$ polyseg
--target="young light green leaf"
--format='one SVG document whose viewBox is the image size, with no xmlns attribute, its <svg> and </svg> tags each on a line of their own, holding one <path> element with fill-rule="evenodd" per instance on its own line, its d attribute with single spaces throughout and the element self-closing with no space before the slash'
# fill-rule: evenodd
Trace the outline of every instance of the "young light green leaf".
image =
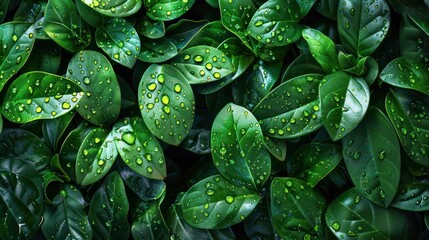
<svg viewBox="0 0 429 240">
<path fill-rule="evenodd" d="M 180 17 L 188 11 L 192 6 L 196 0 L 155 0 L 151 2 L 151 0 L 143 0 L 147 9 L 147 15 L 154 20 L 168 21 L 173 20 Z"/>
<path fill-rule="evenodd" d="M 61 185 L 61 192 L 54 198 L 53 205 L 48 205 L 44 211 L 43 217 L 45 217 L 41 227 L 45 237 L 49 239 L 65 239 L 69 238 L 74 239 L 92 239 L 93 231 L 86 213 L 84 210 L 85 204 L 84 198 L 79 190 L 74 186 L 69 184 Z"/>
<path fill-rule="evenodd" d="M 212 126 L 210 146 L 214 163 L 221 175 L 237 186 L 242 186 L 255 189 L 260 189 L 268 179 L 271 168 L 271 162 L 269 153 L 266 149 L 264 143 L 264 136 L 256 118 L 246 109 L 240 106 L 230 103 L 225 106 L 217 115 Z"/>
<path fill-rule="evenodd" d="M 305 41 L 307 41 L 309 49 L 312 55 L 315 59 L 321 66 L 326 73 L 330 73 L 335 71 L 339 68 L 337 59 L 337 55 L 334 42 L 327 36 L 315 29 L 307 28 L 302 31 L 302 35 Z"/>
<path fill-rule="evenodd" d="M 288 177 L 278 177 L 273 179 L 270 189 L 270 196 L 271 202 L 270 206 L 272 222 L 275 230 L 282 239 L 322 239 L 324 236 L 324 227 L 322 221 L 323 214 L 326 208 L 326 202 L 322 195 L 312 188 L 305 182 L 301 180 Z"/>
<path fill-rule="evenodd" d="M 351 178 L 356 187 L 366 198 L 383 207 L 388 207 L 395 196 L 399 184 L 401 163 L 400 150 L 399 142 L 397 138 L 392 125 L 389 120 L 379 109 L 372 107 L 368 111 L 365 117 L 356 129 L 351 132 L 342 140 L 344 161 Z"/>
<path fill-rule="evenodd" d="M 173 66 L 179 70 L 186 78 L 190 84 L 198 84 L 205 83 L 218 80 L 234 72 L 234 68 L 232 64 L 231 60 L 225 53 L 220 50 L 213 47 L 207 46 L 196 46 L 187 49 L 183 51 L 179 54 L 171 61 Z"/>
<path fill-rule="evenodd" d="M 385 240 L 389 239 L 394 240 L 411 239 L 418 238 L 419 233 L 415 219 L 411 214 L 394 208 L 384 208 L 377 205 L 368 200 L 357 189 L 353 188 L 343 193 L 329 204 L 325 217 L 326 223 L 333 234 L 339 239 L 347 239 L 351 238 L 360 239 L 376 239 Z"/>
<path fill-rule="evenodd" d="M 395 59 L 386 66 L 380 74 L 379 78 L 384 82 L 397 87 L 415 90 L 425 94 L 429 96 L 429 69 L 427 64 L 419 62 L 415 60 L 410 60 L 403 57 L 400 57 Z"/>
<path fill-rule="evenodd" d="M 72 110 L 79 102 L 83 95 L 80 87 L 68 79 L 63 77 L 43 72 L 28 72 L 20 76 L 9 86 L 4 99 L 2 110 L 3 115 L 10 121 L 18 123 L 24 123 L 40 119 L 52 119 L 65 114 Z"/>
<path fill-rule="evenodd" d="M 307 182 L 310 187 L 314 187 L 334 169 L 339 163 L 342 158 L 341 153 L 341 149 L 339 146 L 331 144 L 313 143 L 309 143 L 309 144 L 301 146 L 288 161 L 288 173 L 290 176 L 298 178 Z"/>
<path fill-rule="evenodd" d="M 251 19 L 247 29 L 250 36 L 262 43 L 271 44 L 277 46 L 284 46 L 292 43 L 298 40 L 301 35 L 302 26 L 297 23 L 305 17 L 315 2 L 315 0 L 301 1 L 296 0 L 288 1 L 268 0 L 257 10 Z"/>
<path fill-rule="evenodd" d="M 11 129 L 5 129 L 1 132 L 0 137 L 0 156 L 5 157 L 19 157 L 21 161 L 22 161 L 31 165 L 39 171 L 43 169 L 48 166 L 51 159 L 53 155 L 51 151 L 41 139 L 32 133 L 22 129 L 16 128 Z"/>
<path fill-rule="evenodd" d="M 387 34 L 390 24 L 390 10 L 388 2 L 385 0 L 363 1 L 359 0 L 343 0 L 338 6 L 337 20 L 339 36 L 342 43 L 345 48 L 349 53 L 353 53 L 357 56 L 369 56 L 377 49 Z"/>
<path fill-rule="evenodd" d="M 116 171 L 109 174 L 105 179 L 101 186 L 95 192 L 91 200 L 88 216 L 92 226 L 94 239 L 128 239 L 130 232 L 130 228 L 127 217 L 129 209 L 129 204 L 124 183 L 118 173 Z"/>
<path fill-rule="evenodd" d="M 137 57 L 139 53 L 141 48 L 140 39 L 136 31 L 132 25 L 124 19 L 118 18 L 111 18 L 103 25 L 97 28 L 95 34 L 95 39 L 98 47 L 104 50 L 103 51 L 109 55 L 112 60 L 126 67 L 131 68 L 133 67 L 137 60 Z"/>
<path fill-rule="evenodd" d="M 320 115 L 318 93 L 319 84 L 324 75 L 316 74 L 307 74 L 289 80 L 281 84 L 273 90 L 261 100 L 252 112 L 259 121 L 264 134 L 270 137 L 282 139 L 288 139 L 301 136 L 317 130 L 322 126 L 322 120 Z"/>
<path fill-rule="evenodd" d="M 386 111 L 395 129 L 402 146 L 405 152 L 413 161 L 422 166 L 429 167 L 429 128 L 426 123 L 429 119 L 429 97 L 409 90 L 399 89 L 395 89 L 387 94 L 385 101 Z"/>
<path fill-rule="evenodd" d="M 74 55 L 68 64 L 66 76 L 78 84 L 85 92 L 78 106 L 76 106 L 78 113 L 88 121 L 99 126 L 104 126 L 112 124 L 118 117 L 120 111 L 121 103 L 120 104 L 121 95 L 120 88 L 113 68 L 107 58 L 101 53 L 89 50 L 84 50 Z"/>
<path fill-rule="evenodd" d="M 114 163 L 118 154 L 114 141 L 115 133 L 102 128 L 95 128 L 88 132 L 79 148 L 77 153 L 75 173 L 76 173 L 76 182 L 83 186 L 92 184 L 100 180 L 107 174 Z"/>
<path fill-rule="evenodd" d="M 261 198 L 258 194 L 249 189 L 233 185 L 219 175 L 214 175 L 202 180 L 191 187 L 184 195 L 179 206 L 184 219 L 188 224 L 194 227 L 204 229 L 215 229 L 224 228 L 233 225 L 242 221 L 250 214 L 259 202 Z"/>
<path fill-rule="evenodd" d="M 144 62 L 153 63 L 160 63 L 168 60 L 172 58 L 177 55 L 177 48 L 172 41 L 165 37 L 161 37 L 157 39 L 151 39 L 142 37 L 141 51 L 138 55 L 138 59 Z"/>
<path fill-rule="evenodd" d="M 344 137 L 356 127 L 364 117 L 369 105 L 370 94 L 368 85 L 363 78 L 355 77 L 344 72 L 340 71 L 326 76 L 321 83 L 319 89 L 319 96 L 321 103 L 321 112 L 323 123 L 331 138 L 335 141 Z"/>
<path fill-rule="evenodd" d="M 72 0 L 50 0 L 46 6 L 45 15 L 43 23 L 43 29 L 50 38 L 63 48 L 72 52 L 76 52 L 83 49 L 89 45 L 91 41 L 91 33 L 89 25 L 81 18 L 75 4 Z"/>
<path fill-rule="evenodd" d="M 24 65 L 28 58 L 33 48 L 35 40 L 35 28 L 32 24 L 28 23 L 18 22 L 9 22 L 0 25 L 0 44 L 2 47 L 2 51 L 0 55 L 0 91 L 2 90 L 8 80 Z"/>
<path fill-rule="evenodd" d="M 139 107 L 144 121 L 150 132 L 163 141 L 173 145 L 179 145 L 187 135 L 193 124 L 194 118 L 195 101 L 193 92 L 185 76 L 177 69 L 169 65 L 158 65 L 152 64 L 144 73 L 139 84 L 138 94 Z"/>
<path fill-rule="evenodd" d="M 118 122 L 114 126 L 113 131 L 116 148 L 117 148 L 122 159 L 131 169 L 143 176 L 153 179 L 163 180 L 166 176 L 166 167 L 164 155 L 161 147 L 159 143 L 152 133 L 148 129 L 142 119 L 137 117 L 133 118 L 127 118 Z"/>
<path fill-rule="evenodd" d="M 142 5 L 142 0 L 77 0 L 81 1 L 98 12 L 104 15 L 111 17 L 124 17 L 132 15 L 140 9 Z"/>
<path fill-rule="evenodd" d="M 139 240 L 144 240 L 148 239 L 148 236 L 151 236 L 150 239 L 168 239 L 168 234 L 169 230 L 166 225 L 160 207 L 163 198 L 157 201 L 153 201 L 149 202 L 143 201 L 138 204 L 133 220 L 131 228 L 131 232 L 134 239 Z"/>
</svg>

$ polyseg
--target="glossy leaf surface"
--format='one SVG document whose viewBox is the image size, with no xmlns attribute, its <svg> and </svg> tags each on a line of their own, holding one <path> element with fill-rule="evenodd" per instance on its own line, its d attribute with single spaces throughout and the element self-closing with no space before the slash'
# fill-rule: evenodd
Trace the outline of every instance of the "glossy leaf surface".
<svg viewBox="0 0 429 240">
<path fill-rule="evenodd" d="M 80 0 L 88 6 L 92 8 L 96 11 L 104 15 L 111 17 L 125 17 L 131 15 L 135 13 L 141 8 L 142 4 L 142 0 Z"/>
<path fill-rule="evenodd" d="M 187 12 L 192 6 L 196 0 L 154 0 L 155 1 L 148 0 L 144 0 L 145 5 L 147 9 L 147 15 L 151 18 L 155 20 L 169 21 L 177 18 L 181 16 Z"/>
</svg>

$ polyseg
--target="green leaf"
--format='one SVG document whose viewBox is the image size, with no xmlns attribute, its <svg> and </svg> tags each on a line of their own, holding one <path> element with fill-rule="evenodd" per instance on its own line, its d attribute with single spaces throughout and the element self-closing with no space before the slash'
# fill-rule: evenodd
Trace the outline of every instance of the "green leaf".
<svg viewBox="0 0 429 240">
<path fill-rule="evenodd" d="M 85 204 L 84 198 L 79 190 L 75 186 L 67 184 L 61 185 L 61 190 L 54 200 L 54 205 L 48 205 L 43 214 L 44 220 L 42 224 L 42 229 L 44 236 L 48 239 L 92 239 L 93 231 L 86 213 L 84 210 Z"/>
<path fill-rule="evenodd" d="M 165 193 L 166 189 L 166 185 L 164 181 L 153 179 L 148 178 L 141 175 L 134 171 L 129 167 L 122 161 L 116 161 L 117 170 L 118 170 L 124 182 L 127 186 L 131 190 L 144 201 L 150 201 L 158 199 Z"/>
<path fill-rule="evenodd" d="M 298 40 L 301 35 L 302 26 L 297 23 L 305 17 L 315 2 L 315 0 L 301 1 L 296 0 L 288 1 L 268 0 L 257 10 L 251 19 L 247 29 L 250 36 L 262 43 L 271 44 L 277 46 L 284 46 L 292 43 Z"/>
<path fill-rule="evenodd" d="M 188 11 L 192 6 L 196 0 L 155 0 L 151 2 L 151 0 L 143 0 L 147 10 L 146 15 L 155 20 L 168 21 L 176 19 L 180 17 Z"/>
<path fill-rule="evenodd" d="M 319 31 L 315 29 L 307 28 L 302 31 L 302 35 L 304 39 L 308 44 L 309 49 L 312 55 L 315 59 L 321 66 L 325 72 L 330 73 L 338 70 L 338 66 L 337 55 L 334 42 L 330 38 Z"/>
<path fill-rule="evenodd" d="M 406 212 L 401 211 L 393 208 L 384 208 L 372 203 L 368 200 L 356 189 L 352 188 L 343 193 L 330 203 L 326 212 L 325 219 L 328 226 L 333 234 L 339 239 L 349 238 L 362 239 L 389 239 L 393 240 L 410 239 L 418 239 L 419 232 L 417 229 L 416 223 L 412 216 Z"/>
<path fill-rule="evenodd" d="M 98 12 L 84 3 L 84 2 L 80 0 L 76 0 L 78 1 L 75 1 L 77 9 L 80 15 L 85 21 L 86 22 L 93 27 L 97 28 L 96 27 L 104 25 L 104 24 L 109 18 L 106 16 Z"/>
<path fill-rule="evenodd" d="M 34 46 L 32 51 L 27 61 L 21 70 L 22 72 L 39 71 L 47 72 L 50 73 L 55 74 L 59 71 L 61 61 L 62 53 L 61 47 L 49 41 L 37 41 Z"/>
<path fill-rule="evenodd" d="M 89 185 L 98 181 L 107 174 L 114 163 L 118 154 L 118 150 L 116 149 L 114 141 L 115 133 L 105 129 L 99 128 L 95 128 L 88 132 L 78 150 L 76 161 L 76 168 L 75 170 L 77 183 L 81 185 Z"/>
<path fill-rule="evenodd" d="M 202 32 L 202 27 L 208 24 L 212 25 L 213 22 L 217 26 L 223 27 L 220 22 L 221 21 L 216 21 L 208 23 L 208 20 L 194 21 L 186 19 L 180 19 L 177 23 L 169 25 L 166 31 L 166 35 L 176 46 L 178 50 L 183 49 L 188 42 L 192 39 L 198 40 L 205 35 L 200 33 L 200 29 Z M 195 37 L 198 32 L 201 37 Z M 228 32 L 224 27 L 222 31 Z"/>
<path fill-rule="evenodd" d="M 161 199 L 157 201 L 147 202 L 143 201 L 138 204 L 135 215 L 132 222 L 131 231 L 133 238 L 138 240 L 155 239 L 168 239 L 168 234 L 169 230 L 166 225 L 161 211 L 160 206 L 162 201 Z"/>
<path fill-rule="evenodd" d="M 0 137 L 0 156 L 5 157 L 19 157 L 21 161 L 22 161 L 31 165 L 37 170 L 41 170 L 48 166 L 50 161 L 53 154 L 45 143 L 35 135 L 25 130 L 17 128 L 11 129 L 5 129 L 1 132 Z"/>
<path fill-rule="evenodd" d="M 429 113 L 429 97 L 409 90 L 395 89 L 387 94 L 385 101 L 386 111 L 395 129 L 402 146 L 405 152 L 413 161 L 422 166 L 429 167 L 429 143 L 428 145 L 429 137 L 429 127 L 428 129 L 427 124 Z"/>
<path fill-rule="evenodd" d="M 399 185 L 401 162 L 399 142 L 394 131 L 394 129 L 389 120 L 381 111 L 376 108 L 370 108 L 365 117 L 358 127 L 347 135 L 343 140 L 343 157 L 348 171 L 353 182 L 356 187 L 366 198 L 383 207 L 388 207 L 395 195 Z"/>
<path fill-rule="evenodd" d="M 104 126 L 112 124 L 118 117 L 120 111 L 121 103 L 120 104 L 121 95 L 120 88 L 113 68 L 107 58 L 102 54 L 98 52 L 88 50 L 84 50 L 74 55 L 68 64 L 66 77 L 70 79 L 78 84 L 85 92 L 78 107 L 76 106 L 78 113 L 88 121 L 99 126 Z"/>
<path fill-rule="evenodd" d="M 204 112 L 204 114 L 197 114 L 195 118 L 194 124 L 185 140 L 181 142 L 180 147 L 181 147 L 196 154 L 206 154 L 210 153 L 210 137 L 212 121 L 212 118 L 209 117 L 207 112 Z"/>
<path fill-rule="evenodd" d="M 4 157 L 1 154 L 0 161 L 0 177 L 1 181 L 0 188 L 0 220 L 2 223 L 0 227 L 0 235 L 5 239 L 32 239 L 42 221 L 43 205 L 43 190 L 41 177 L 35 168 L 15 157 Z"/>
<path fill-rule="evenodd" d="M 180 71 L 190 84 L 198 84 L 205 83 L 218 80 L 234 72 L 234 68 L 232 64 L 231 59 L 225 55 L 225 53 L 220 50 L 213 47 L 207 46 L 196 46 L 187 49 L 183 51 L 179 54 L 171 61 L 173 66 Z"/>
<path fill-rule="evenodd" d="M 56 196 L 52 193 L 57 193 L 61 183 L 65 183 L 61 177 L 57 176 L 56 172 L 50 169 L 49 169 L 42 171 L 42 177 L 44 192 L 44 200 L 49 204 L 53 204 L 52 199 Z"/>
<path fill-rule="evenodd" d="M 213 124 L 211 134 L 211 150 L 214 163 L 219 172 L 234 185 L 257 189 L 261 188 L 268 179 L 271 169 L 271 162 L 269 153 L 266 149 L 264 143 L 264 138 L 260 127 L 256 118 L 246 109 L 240 106 L 230 103 L 221 110 L 216 117 Z"/>
<path fill-rule="evenodd" d="M 425 94 L 429 96 L 429 69 L 427 64 L 423 63 L 414 60 L 409 60 L 403 57 L 400 57 L 395 59 L 386 66 L 380 74 L 379 78 L 384 82 L 397 87 L 415 90 Z"/>
<path fill-rule="evenodd" d="M 179 145 L 187 135 L 193 124 L 195 103 L 194 95 L 190 86 L 185 76 L 175 68 L 169 65 L 160 65 L 152 64 L 144 73 L 139 84 L 138 94 L 139 107 L 144 121 L 150 132 L 163 141 L 172 145 Z"/>
<path fill-rule="evenodd" d="M 322 224 L 322 217 L 326 207 L 326 202 L 322 195 L 312 188 L 305 182 L 301 180 L 287 177 L 278 177 L 273 179 L 270 190 L 271 203 L 270 206 L 273 225 L 276 231 L 282 239 L 322 239 L 324 236 L 324 227 Z"/>
<path fill-rule="evenodd" d="M 313 143 L 309 143 L 298 148 L 292 157 L 288 161 L 288 173 L 290 176 L 298 178 L 307 182 L 310 187 L 314 187 L 334 169 L 339 163 L 342 158 L 341 152 L 341 148 L 339 146 L 331 144 Z"/>
<path fill-rule="evenodd" d="M 50 0 L 46 6 L 45 15 L 43 23 L 43 29 L 51 39 L 63 48 L 71 52 L 76 52 L 85 48 L 91 43 L 91 35 L 90 26 L 81 18 L 74 2 L 70 0 Z"/>
<path fill-rule="evenodd" d="M 91 200 L 88 216 L 93 228 L 93 235 L 94 239 L 128 239 L 130 232 L 130 227 L 127 218 L 129 207 L 128 198 L 127 198 L 125 186 L 119 174 L 116 171 L 109 174 L 105 179 L 102 185 L 95 192 Z"/>
<path fill-rule="evenodd" d="M 151 19 L 145 15 L 140 18 L 137 22 L 135 26 L 137 32 L 147 38 L 153 39 L 157 39 L 163 37 L 165 34 L 165 25 L 163 21 L 156 21 Z"/>
<path fill-rule="evenodd" d="M 281 139 L 277 139 L 271 138 L 267 136 L 264 136 L 265 140 L 264 143 L 267 150 L 276 158 L 281 161 L 284 161 L 286 157 L 287 152 L 287 148 L 286 143 L 285 141 Z"/>
<path fill-rule="evenodd" d="M 309 54 L 307 54 L 303 53 L 296 58 L 295 59 L 288 67 L 284 73 L 282 77 L 282 82 L 284 82 L 293 78 L 310 73 L 319 74 L 321 74 L 326 75 L 325 71 L 321 68 L 320 64 Z"/>
<path fill-rule="evenodd" d="M 15 13 L 14 21 L 32 23 L 35 28 L 36 39 L 50 39 L 49 37 L 43 29 L 44 14 L 46 8 L 47 2 L 41 1 L 34 1 L 36 0 L 31 1 L 25 0 L 27 1 L 22 1 Z"/>
<path fill-rule="evenodd" d="M 404 17 L 401 23 L 399 31 L 399 43 L 401 55 L 405 58 L 411 60 L 423 62 L 429 62 L 429 36 L 425 33 L 417 26 L 412 22 L 409 17 Z"/>
<path fill-rule="evenodd" d="M 316 1 L 315 6 L 315 10 L 323 16 L 332 20 L 336 20 L 337 18 L 337 11 L 339 3 L 339 0 L 319 0 L 321 1 Z"/>
<path fill-rule="evenodd" d="M 271 239 L 276 239 L 277 234 L 275 233 L 271 219 L 268 206 L 265 202 L 261 202 L 254 210 L 244 221 L 244 228 L 246 235 L 250 240 Z"/>
<path fill-rule="evenodd" d="M 345 0 L 338 5 L 337 24 L 338 22 L 338 31 L 340 39 L 344 47 L 349 53 L 353 53 L 358 56 L 369 56 L 377 49 L 387 34 L 390 24 L 390 9 L 386 0 L 363 1 L 357 0 Z"/>
<path fill-rule="evenodd" d="M 2 11 L 0 13 L 0 23 L 3 23 L 5 18 L 6 18 L 7 12 L 7 11 L 9 8 L 10 0 L 4 0 L 0 2 L 0 9 L 2 9 Z"/>
<path fill-rule="evenodd" d="M 3 115 L 10 121 L 17 123 L 24 123 L 40 119 L 52 119 L 64 115 L 73 109 L 79 102 L 83 95 L 81 88 L 68 79 L 63 77 L 43 72 L 28 72 L 15 79 L 9 87 L 5 95 L 2 110 Z"/>
<path fill-rule="evenodd" d="M 74 111 L 69 112 L 69 113 L 57 118 L 44 120 L 42 124 L 42 128 L 43 136 L 48 145 L 55 151 L 57 149 L 59 140 L 65 132 L 66 130 L 69 126 L 75 115 L 75 111 Z"/>
<path fill-rule="evenodd" d="M 252 112 L 259 121 L 264 134 L 272 138 L 287 139 L 298 137 L 315 131 L 322 126 L 322 120 L 320 115 L 318 93 L 319 84 L 324 75 L 316 74 L 308 74 L 296 77 L 281 84 L 273 90 L 259 102 Z"/>
<path fill-rule="evenodd" d="M 105 24 L 101 26 L 96 28 L 95 35 L 95 39 L 98 47 L 99 47 L 114 61 L 126 67 L 131 68 L 133 67 L 137 60 L 137 57 L 140 51 L 141 46 L 139 37 L 136 31 L 133 26 L 124 19 L 118 18 L 110 18 Z"/>
<path fill-rule="evenodd" d="M 28 23 L 16 22 L 9 22 L 0 25 L 0 44 L 2 47 L 2 51 L 0 55 L 0 91 L 2 90 L 8 80 L 24 65 L 28 58 L 32 49 L 35 41 L 35 30 L 34 26 Z"/>
<path fill-rule="evenodd" d="M 231 184 L 219 175 L 215 175 L 202 180 L 191 187 L 185 194 L 180 204 L 180 210 L 183 215 L 184 220 L 190 225 L 197 228 L 206 229 L 215 229 L 224 228 L 240 222 L 246 218 L 253 210 L 259 202 L 261 198 L 258 194 L 246 188 L 238 187 Z"/>
<path fill-rule="evenodd" d="M 104 15 L 111 17 L 124 17 L 132 15 L 140 9 L 142 5 L 142 0 L 80 0 L 88 6 L 92 8 L 96 11 Z"/>
<path fill-rule="evenodd" d="M 127 118 L 121 121 L 118 121 L 113 128 L 115 144 L 122 159 L 131 169 L 143 176 L 153 179 L 163 180 L 166 176 L 166 167 L 164 155 L 161 146 L 155 137 L 151 134 L 141 118 L 138 118 Z"/>
<path fill-rule="evenodd" d="M 340 71 L 326 76 L 321 83 L 319 89 L 319 95 L 321 103 L 321 114 L 323 123 L 331 138 L 335 141 L 341 139 L 354 129 L 358 125 L 365 115 L 369 104 L 370 93 L 368 85 L 363 78 L 352 76 Z"/>
<path fill-rule="evenodd" d="M 142 44 L 140 53 L 138 55 L 138 59 L 144 62 L 153 63 L 160 63 L 168 60 L 172 58 L 177 55 L 177 48 L 172 41 L 165 37 L 161 37 L 157 39 L 151 39 L 142 37 Z"/>
<path fill-rule="evenodd" d="M 420 180 L 416 181 L 410 181 L 403 183 L 399 185 L 398 192 L 392 202 L 391 206 L 400 209 L 408 211 L 429 211 L 429 203 L 427 198 L 429 187 L 429 183 L 426 178 Z"/>
</svg>

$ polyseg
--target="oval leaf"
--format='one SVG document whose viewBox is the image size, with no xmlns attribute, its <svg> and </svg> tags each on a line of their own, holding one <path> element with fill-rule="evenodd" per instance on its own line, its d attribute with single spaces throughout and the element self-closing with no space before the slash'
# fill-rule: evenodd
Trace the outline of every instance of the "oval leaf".
<svg viewBox="0 0 429 240">
<path fill-rule="evenodd" d="M 135 13 L 141 8 L 142 4 L 142 0 L 79 0 L 86 4 L 88 6 L 92 8 L 96 11 L 104 15 L 111 17 L 124 17 L 129 16 Z"/>
<path fill-rule="evenodd" d="M 166 225 L 160 207 L 162 200 L 155 201 L 147 202 L 143 201 L 139 203 L 136 210 L 135 215 L 132 222 L 131 231 L 133 238 L 137 240 L 156 239 L 168 239 L 168 234 L 169 230 Z"/>
<path fill-rule="evenodd" d="M 429 200 L 427 196 L 429 195 L 429 183 L 426 178 L 420 180 L 414 181 L 410 181 L 400 184 L 398 191 L 391 205 L 396 208 L 409 211 L 429 211 Z"/>
<path fill-rule="evenodd" d="M 142 44 L 140 53 L 138 55 L 138 59 L 144 62 L 154 63 L 158 63 L 166 61 L 172 58 L 177 55 L 177 48 L 169 38 L 163 37 L 156 39 L 142 38 Z"/>
<path fill-rule="evenodd" d="M 141 79 L 138 90 L 138 94 L 139 107 L 144 120 L 148 128 L 152 133 L 163 141 L 173 145 L 179 145 L 187 135 L 193 124 L 194 118 L 195 101 L 193 92 L 185 76 L 174 67 L 167 65 L 157 65 L 153 64 L 146 70 Z"/>
<path fill-rule="evenodd" d="M 178 18 L 187 12 L 192 6 L 196 0 L 156 0 L 152 1 L 150 0 L 144 0 L 147 10 L 146 14 L 154 20 L 169 21 Z"/>
</svg>

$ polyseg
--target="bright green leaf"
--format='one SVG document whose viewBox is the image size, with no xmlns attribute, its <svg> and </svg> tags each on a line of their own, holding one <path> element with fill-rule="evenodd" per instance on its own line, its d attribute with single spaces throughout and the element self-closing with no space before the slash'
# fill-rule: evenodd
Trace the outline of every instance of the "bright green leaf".
<svg viewBox="0 0 429 240">
<path fill-rule="evenodd" d="M 147 15 L 154 20 L 168 21 L 173 20 L 180 17 L 188 11 L 197 0 L 143 0 L 147 9 Z"/>
<path fill-rule="evenodd" d="M 142 0 L 80 0 L 88 6 L 92 8 L 96 11 L 104 15 L 111 17 L 124 17 L 129 16 L 135 13 L 141 8 L 142 4 Z"/>
<path fill-rule="evenodd" d="M 165 37 L 161 37 L 157 39 L 151 39 L 142 37 L 141 40 L 142 40 L 141 49 L 140 53 L 138 55 L 138 59 L 144 62 L 153 63 L 160 63 L 168 60 L 172 58 L 177 55 L 177 48 L 172 41 Z"/>
</svg>

